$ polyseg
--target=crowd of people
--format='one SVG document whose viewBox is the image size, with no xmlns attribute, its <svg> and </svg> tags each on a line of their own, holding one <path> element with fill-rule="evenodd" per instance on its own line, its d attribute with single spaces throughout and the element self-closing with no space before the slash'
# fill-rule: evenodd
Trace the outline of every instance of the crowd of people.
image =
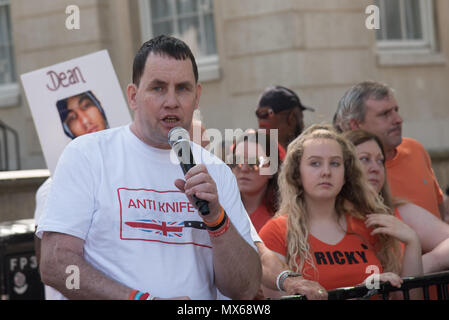
<svg viewBox="0 0 449 320">
<path fill-rule="evenodd" d="M 366 81 L 349 88 L 340 100 L 331 124 L 314 124 L 305 129 L 302 113 L 316 110 L 304 105 L 294 91 L 279 85 L 271 86 L 263 91 L 257 104 L 256 114 L 259 128 L 247 131 L 236 139 L 220 160 L 207 152 L 207 143 L 191 143 L 192 153 L 197 164 L 184 175 L 179 164 L 173 161 L 167 136 L 172 127 L 183 127 L 193 135 L 196 125 L 203 134 L 205 127 L 192 117 L 199 104 L 202 89 L 194 56 L 184 42 L 172 37 L 160 36 L 145 42 L 134 57 L 133 81 L 127 88 L 128 103 L 135 116 L 130 125 L 91 133 L 85 127 L 64 150 L 52 179 L 45 184 L 45 196 L 39 191 L 36 219 L 41 278 L 52 290 L 51 298 L 66 299 L 239 299 L 274 298 L 285 295 L 304 294 L 309 299 L 327 299 L 327 290 L 363 284 L 375 269 L 380 279 L 400 288 L 403 277 L 416 276 L 449 269 L 449 209 L 432 169 L 429 155 L 417 140 L 402 137 L 402 121 L 393 88 L 378 82 Z M 75 290 L 66 286 L 66 267 L 74 265 L 79 268 L 80 286 Z M 196 198 L 208 201 L 209 213 L 204 214 L 195 209 Z M 422 299 L 422 291 L 412 289 L 411 298 Z M 264 170 L 274 162 L 278 165 L 275 173 Z M 273 142 L 271 130 L 276 130 L 278 140 Z M 401 299 L 402 294 L 392 294 L 390 298 Z"/>
</svg>

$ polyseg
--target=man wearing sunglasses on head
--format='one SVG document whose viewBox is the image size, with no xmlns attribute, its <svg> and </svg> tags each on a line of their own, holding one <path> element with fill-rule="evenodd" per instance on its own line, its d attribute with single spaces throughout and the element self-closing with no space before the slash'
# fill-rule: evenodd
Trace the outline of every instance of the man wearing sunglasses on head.
<svg viewBox="0 0 449 320">
<path fill-rule="evenodd" d="M 303 115 L 304 110 L 314 111 L 314 109 L 303 105 L 297 95 L 291 90 L 285 87 L 279 86 L 270 86 L 265 89 L 261 96 L 255 113 L 258 119 L 259 128 L 268 130 L 277 129 L 278 131 L 278 141 L 283 150 L 281 151 L 285 154 L 288 144 L 302 132 L 304 128 Z"/>
</svg>

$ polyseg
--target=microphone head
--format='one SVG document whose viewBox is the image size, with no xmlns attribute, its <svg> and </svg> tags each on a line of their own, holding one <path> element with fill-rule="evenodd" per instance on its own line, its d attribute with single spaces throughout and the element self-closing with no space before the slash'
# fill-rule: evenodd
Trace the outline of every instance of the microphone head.
<svg viewBox="0 0 449 320">
<path fill-rule="evenodd" d="M 173 144 L 181 140 L 185 140 L 189 141 L 190 140 L 190 136 L 188 131 L 185 129 L 181 127 L 175 127 L 171 129 L 168 134 L 168 141 L 171 147 L 173 147 Z"/>
</svg>

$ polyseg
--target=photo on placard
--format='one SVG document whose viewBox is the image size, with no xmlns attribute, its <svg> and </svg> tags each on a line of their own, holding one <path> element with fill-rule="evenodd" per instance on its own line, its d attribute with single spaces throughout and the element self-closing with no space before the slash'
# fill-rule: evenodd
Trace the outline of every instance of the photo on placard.
<svg viewBox="0 0 449 320">
<path fill-rule="evenodd" d="M 65 134 L 72 139 L 83 134 L 84 132 L 91 133 L 109 128 L 107 118 L 103 108 L 102 108 L 101 103 L 90 90 L 57 101 L 56 105 L 61 121 L 62 126 Z"/>
<path fill-rule="evenodd" d="M 78 137 L 87 134 L 91 134 L 99 131 L 129 124 L 131 122 L 131 118 L 127 103 L 107 51 L 103 50 L 20 75 L 47 165 L 49 170 L 53 173 L 60 155 L 67 144 Z"/>
</svg>

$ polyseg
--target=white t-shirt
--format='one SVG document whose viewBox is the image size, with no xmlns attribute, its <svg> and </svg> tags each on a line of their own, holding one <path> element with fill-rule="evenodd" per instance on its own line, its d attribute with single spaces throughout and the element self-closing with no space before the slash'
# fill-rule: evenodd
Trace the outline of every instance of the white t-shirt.
<svg viewBox="0 0 449 320">
<path fill-rule="evenodd" d="M 38 225 L 38 223 L 43 211 L 50 191 L 51 183 L 51 177 L 48 177 L 42 184 L 38 189 L 36 193 L 36 206 L 34 215 L 35 225 Z"/>
<path fill-rule="evenodd" d="M 216 299 L 217 291 L 214 282 L 212 248 L 209 235 L 200 217 L 185 195 L 175 187 L 174 181 L 179 178 L 183 179 L 184 175 L 173 152 L 148 146 L 131 133 L 129 125 L 79 137 L 68 144 L 59 160 L 53 179 L 51 191 L 37 231 L 39 238 L 46 231 L 65 233 L 85 240 L 84 253 L 86 261 L 113 279 L 130 287 L 160 297 L 188 296 L 194 299 Z M 248 244 L 255 248 L 250 233 L 250 221 L 241 201 L 236 180 L 230 169 L 220 160 L 196 144 L 192 144 L 193 153 L 196 163 L 205 163 L 209 173 L 217 185 L 219 201 L 236 228 Z"/>
</svg>

